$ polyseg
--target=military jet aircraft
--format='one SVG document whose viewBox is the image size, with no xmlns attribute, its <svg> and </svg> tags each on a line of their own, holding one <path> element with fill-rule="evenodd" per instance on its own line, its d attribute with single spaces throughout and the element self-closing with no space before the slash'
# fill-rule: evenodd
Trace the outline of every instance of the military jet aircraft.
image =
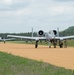
<svg viewBox="0 0 74 75">
<path fill-rule="evenodd" d="M 60 42 L 59 45 L 61 49 L 63 46 L 63 44 L 61 40 L 74 39 L 74 36 L 68 36 L 60 37 L 58 36 L 59 32 L 55 30 L 51 30 L 50 32 L 44 32 L 43 30 L 39 30 L 38 33 L 38 37 L 34 37 L 22 36 L 11 35 L 7 35 L 7 37 L 21 38 L 35 40 L 36 41 L 35 46 L 36 49 L 38 46 L 38 41 L 41 40 L 47 40 L 49 43 L 49 48 L 51 48 L 51 43 L 53 43 L 54 47 L 55 48 L 56 48 L 57 40 L 61 41 Z"/>
<path fill-rule="evenodd" d="M 5 42 L 10 40 L 14 40 L 16 38 L 10 38 L 6 39 L 2 37 L 0 37 L 0 41 L 3 41 L 5 44 Z"/>
</svg>

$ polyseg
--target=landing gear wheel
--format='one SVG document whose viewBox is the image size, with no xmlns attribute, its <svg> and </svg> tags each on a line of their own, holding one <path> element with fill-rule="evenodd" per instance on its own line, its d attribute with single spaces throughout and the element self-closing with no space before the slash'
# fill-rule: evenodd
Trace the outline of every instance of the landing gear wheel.
<svg viewBox="0 0 74 75">
<path fill-rule="evenodd" d="M 39 45 L 35 44 L 35 48 L 39 47 L 37 46 Z"/>
<path fill-rule="evenodd" d="M 60 48 L 63 48 L 63 42 L 60 42 L 60 46 L 59 44 Z"/>
<path fill-rule="evenodd" d="M 38 46 L 38 39 L 35 44 L 35 48 L 39 47 Z"/>
</svg>

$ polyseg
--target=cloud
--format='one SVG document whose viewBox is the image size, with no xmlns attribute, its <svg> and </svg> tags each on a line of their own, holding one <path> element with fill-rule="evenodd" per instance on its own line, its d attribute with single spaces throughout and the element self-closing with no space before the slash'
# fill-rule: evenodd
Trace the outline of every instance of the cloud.
<svg viewBox="0 0 74 75">
<path fill-rule="evenodd" d="M 3 5 L 2 7 L 1 5 L 0 11 L 4 12 L 3 13 L 7 12 L 13 14 L 11 16 L 15 14 L 19 15 L 17 16 L 21 16 L 24 15 L 22 16 L 28 15 L 29 17 L 29 15 L 33 17 L 40 17 L 38 16 L 43 17 L 41 16 L 45 17 L 49 16 L 48 17 L 50 16 L 55 16 L 62 15 L 66 14 L 64 15 L 68 14 L 68 15 L 73 13 L 74 11 L 73 12 L 74 7 L 66 5 L 57 4 L 53 2 L 51 2 L 51 0 L 50 1 L 46 0 L 47 1 L 39 0 L 41 1 L 37 0 L 31 0 L 33 1 L 29 0 L 2 0 L 2 2 L 8 4 L 12 4 L 10 6 L 6 5 L 8 6 Z"/>
<path fill-rule="evenodd" d="M 62 2 L 73 1 L 74 1 L 74 0 L 53 0 L 55 1 Z"/>
<path fill-rule="evenodd" d="M 0 0 L 0 3 L 8 5 L 11 5 L 13 1 L 14 0 Z"/>
<path fill-rule="evenodd" d="M 22 27 L 24 31 L 25 29 L 24 30 L 25 26 L 28 32 L 29 29 L 27 27 L 31 28 L 32 27 L 39 29 L 42 28 L 47 30 L 47 26 L 49 30 L 50 26 L 51 28 L 54 27 L 54 28 L 63 24 L 64 25 L 69 25 L 69 24 L 73 25 L 74 21 L 73 23 L 74 17 L 74 4 L 71 4 L 74 2 L 67 2 L 67 3 L 63 1 L 63 3 L 60 1 L 59 3 L 55 1 L 51 0 L 0 0 L 0 24 L 1 22 L 0 26 L 3 27 L 1 26 L 8 28 L 6 27 L 12 28 L 13 26 L 13 30 L 15 27 L 15 30 L 12 31 L 15 31 L 16 30 L 17 32 L 16 28 L 18 25 L 18 30 Z M 58 1 L 60 0 L 56 0 Z"/>
<path fill-rule="evenodd" d="M 18 10 L 17 13 L 18 16 L 22 16 L 27 15 L 25 16 L 29 15 L 28 16 L 32 14 L 32 9 L 30 8 L 25 8 Z"/>
<path fill-rule="evenodd" d="M 6 10 L 10 9 L 14 10 L 12 9 L 21 9 L 23 6 L 23 8 L 27 6 L 28 5 L 28 1 L 25 0 L 23 3 L 23 0 L 19 1 L 21 0 L 0 0 L 0 9 L 6 9 L 4 10 L 8 9 Z"/>
</svg>

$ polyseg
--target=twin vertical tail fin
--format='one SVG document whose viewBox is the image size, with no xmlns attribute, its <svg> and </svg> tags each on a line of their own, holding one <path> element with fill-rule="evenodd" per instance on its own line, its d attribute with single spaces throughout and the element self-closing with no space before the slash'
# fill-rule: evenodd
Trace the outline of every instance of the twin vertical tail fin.
<svg viewBox="0 0 74 75">
<path fill-rule="evenodd" d="M 32 38 L 33 36 L 33 27 L 32 29 Z"/>
<path fill-rule="evenodd" d="M 59 37 L 59 28 L 57 28 L 57 37 Z"/>
</svg>

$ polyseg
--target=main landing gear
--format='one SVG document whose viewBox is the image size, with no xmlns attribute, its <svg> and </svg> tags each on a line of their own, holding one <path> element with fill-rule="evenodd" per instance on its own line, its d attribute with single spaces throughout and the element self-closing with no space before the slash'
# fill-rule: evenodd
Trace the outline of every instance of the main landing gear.
<svg viewBox="0 0 74 75">
<path fill-rule="evenodd" d="M 35 47 L 36 49 L 38 46 L 38 40 L 36 40 Z"/>
<path fill-rule="evenodd" d="M 63 48 L 63 41 L 59 41 L 59 44 L 60 48 Z"/>
</svg>

